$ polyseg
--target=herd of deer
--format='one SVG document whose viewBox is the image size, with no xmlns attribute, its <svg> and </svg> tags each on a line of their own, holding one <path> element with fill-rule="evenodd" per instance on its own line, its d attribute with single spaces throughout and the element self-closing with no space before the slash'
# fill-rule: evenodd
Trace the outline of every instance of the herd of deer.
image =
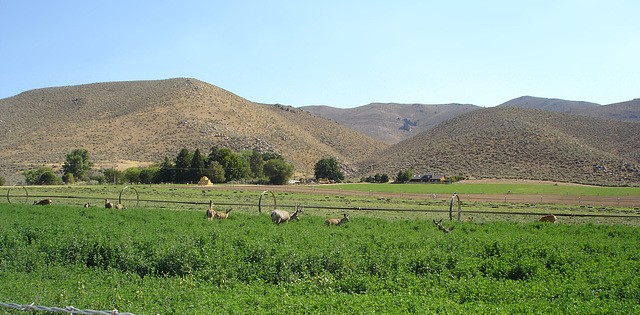
<svg viewBox="0 0 640 315">
<path fill-rule="evenodd" d="M 277 225 L 281 223 L 287 223 L 292 220 L 300 221 L 299 216 L 304 210 L 300 204 L 296 204 L 294 213 L 290 213 L 284 210 L 274 209 L 270 214 L 273 223 Z M 212 200 L 210 200 L 209 207 L 206 212 L 206 217 L 208 220 L 219 219 L 227 219 L 229 212 L 233 209 L 229 209 L 225 212 L 218 212 L 214 210 L 214 204 Z M 334 225 L 337 226 L 349 221 L 349 217 L 347 214 L 343 214 L 343 219 L 335 219 L 329 218 L 324 221 L 325 225 L 330 226 Z M 442 224 L 442 219 L 437 222 L 433 220 L 434 225 L 441 231 L 444 233 L 449 233 L 455 228 L 452 226 L 445 228 Z M 114 204 L 107 199 L 105 199 L 105 208 L 110 209 L 126 209 L 126 206 L 119 204 Z M 540 222 L 544 222 L 557 223 L 556 215 L 548 214 L 539 219 Z M 43 199 L 45 200 L 35 201 L 32 205 L 52 205 L 52 199 Z M 86 203 L 83 207 L 88 208 L 92 207 L 91 203 Z M 473 218 L 463 220 L 463 222 L 473 221 Z"/>
</svg>

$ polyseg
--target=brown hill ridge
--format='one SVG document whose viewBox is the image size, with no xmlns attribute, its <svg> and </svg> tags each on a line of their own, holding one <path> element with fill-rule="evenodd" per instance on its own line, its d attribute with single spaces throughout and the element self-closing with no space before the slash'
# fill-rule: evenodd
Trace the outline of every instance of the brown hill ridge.
<svg viewBox="0 0 640 315">
<path fill-rule="evenodd" d="M 363 135 L 336 123 L 301 110 L 286 106 L 254 103 L 215 86 L 193 79 L 178 78 L 166 80 L 101 83 L 33 90 L 0 101 L 0 158 L 2 169 L 0 176 L 9 177 L 25 169 L 36 168 L 46 164 L 62 165 L 67 154 L 76 148 L 88 149 L 97 167 L 112 167 L 121 163 L 140 163 L 159 162 L 166 157 L 174 158 L 182 147 L 191 150 L 199 148 L 206 154 L 212 146 L 228 147 L 234 150 L 251 149 L 282 154 L 300 172 L 313 173 L 312 167 L 320 158 L 333 156 L 342 162 L 346 171 L 350 171 L 355 161 L 387 147 L 384 142 Z"/>
<path fill-rule="evenodd" d="M 322 117 L 333 120 L 352 129 L 377 139 L 393 144 L 416 135 L 442 122 L 461 114 L 482 108 L 474 105 L 464 104 L 439 104 L 433 105 L 419 104 L 374 103 L 354 108 L 344 109 L 327 106 L 305 106 L 300 108 Z"/>
<path fill-rule="evenodd" d="M 414 174 L 432 172 L 454 175 L 461 174 L 474 178 L 528 179 L 606 185 L 640 185 L 640 124 L 519 107 L 497 107 L 478 110 L 458 116 L 420 134 L 390 147 L 374 157 L 361 163 L 359 169 L 362 176 L 385 172 L 394 175 L 400 170 L 410 169 Z"/>
</svg>

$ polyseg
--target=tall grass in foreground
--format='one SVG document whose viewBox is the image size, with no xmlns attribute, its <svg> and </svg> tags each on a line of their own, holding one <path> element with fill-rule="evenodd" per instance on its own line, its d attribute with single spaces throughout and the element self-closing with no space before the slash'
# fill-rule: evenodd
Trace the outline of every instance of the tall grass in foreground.
<svg viewBox="0 0 640 315">
<path fill-rule="evenodd" d="M 2 204 L 0 208 L 0 301 L 60 307 L 70 305 L 80 308 L 149 314 L 272 313 L 436 313 L 637 313 L 640 308 L 640 229 L 626 226 L 491 222 L 479 227 L 471 223 L 455 223 L 455 229 L 447 235 L 439 231 L 428 220 L 388 220 L 350 216 L 350 222 L 338 227 L 323 226 L 324 217 L 306 215 L 298 222 L 274 226 L 267 215 L 230 214 L 230 219 L 210 222 L 204 218 L 204 212 L 140 209 L 117 210 L 63 206 L 38 207 Z"/>
</svg>

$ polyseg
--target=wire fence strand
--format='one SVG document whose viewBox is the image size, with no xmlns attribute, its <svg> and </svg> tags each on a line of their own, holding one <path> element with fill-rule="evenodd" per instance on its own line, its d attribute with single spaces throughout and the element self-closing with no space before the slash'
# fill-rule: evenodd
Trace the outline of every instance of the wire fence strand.
<svg viewBox="0 0 640 315">
<path fill-rule="evenodd" d="M 39 306 L 29 305 L 23 305 L 12 303 L 6 303 L 0 302 L 0 306 L 11 308 L 15 308 L 24 311 L 39 311 L 60 312 L 64 312 L 74 314 L 93 314 L 116 315 L 136 315 L 131 313 L 120 313 L 116 309 L 109 311 L 98 311 L 87 309 L 78 309 L 72 306 L 68 306 L 64 308 L 54 307 Z"/>
</svg>

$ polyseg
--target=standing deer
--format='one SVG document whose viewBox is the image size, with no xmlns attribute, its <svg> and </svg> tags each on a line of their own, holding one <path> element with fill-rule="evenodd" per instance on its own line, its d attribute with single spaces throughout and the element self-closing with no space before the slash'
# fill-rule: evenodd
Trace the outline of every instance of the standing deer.
<svg viewBox="0 0 640 315">
<path fill-rule="evenodd" d="M 347 214 L 343 214 L 344 217 L 341 219 L 326 219 L 325 221 L 325 225 L 329 226 L 334 225 L 338 226 L 345 222 L 349 222 L 349 217 Z"/>
<path fill-rule="evenodd" d="M 228 213 L 233 209 L 229 209 L 225 212 L 227 213 L 219 212 L 215 212 L 214 217 L 214 218 L 219 219 L 226 219 L 228 217 Z"/>
<path fill-rule="evenodd" d="M 216 213 L 213 209 L 214 204 L 213 204 L 212 200 L 210 200 L 210 204 L 209 208 L 206 212 L 206 218 L 211 221 Z"/>
<path fill-rule="evenodd" d="M 557 221 L 557 219 L 555 215 L 551 214 L 544 216 L 539 219 L 540 222 L 547 222 L 556 223 Z"/>
<path fill-rule="evenodd" d="M 105 208 L 110 209 L 111 209 L 115 206 L 114 205 L 113 203 L 108 201 L 108 199 L 105 199 Z"/>
<path fill-rule="evenodd" d="M 272 222 L 278 225 L 283 222 L 289 223 L 288 222 L 293 219 L 294 219 L 298 221 L 300 220 L 298 216 L 299 214 L 303 212 L 303 210 L 300 204 L 297 204 L 295 207 L 296 211 L 291 214 L 289 212 L 282 210 L 274 209 L 271 213 Z"/>
</svg>

